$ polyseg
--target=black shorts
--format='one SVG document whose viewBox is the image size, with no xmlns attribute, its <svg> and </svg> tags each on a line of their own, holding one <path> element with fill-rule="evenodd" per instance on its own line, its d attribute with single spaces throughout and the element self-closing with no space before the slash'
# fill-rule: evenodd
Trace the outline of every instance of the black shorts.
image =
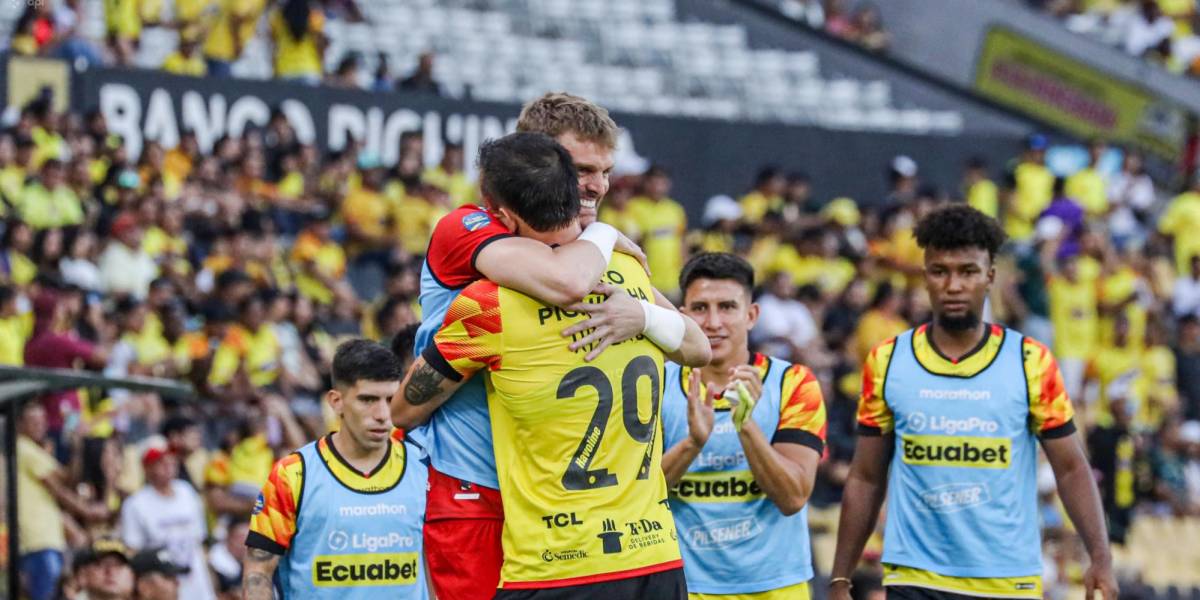
<svg viewBox="0 0 1200 600">
<path fill-rule="evenodd" d="M 979 597 L 914 586 L 896 585 L 896 586 L 885 586 L 887 600 L 979 600 Z"/>
<path fill-rule="evenodd" d="M 552 588 L 511 590 L 499 589 L 494 597 L 495 600 L 687 600 L 687 589 L 682 567 L 657 573 L 632 578 L 571 586 Z"/>
</svg>

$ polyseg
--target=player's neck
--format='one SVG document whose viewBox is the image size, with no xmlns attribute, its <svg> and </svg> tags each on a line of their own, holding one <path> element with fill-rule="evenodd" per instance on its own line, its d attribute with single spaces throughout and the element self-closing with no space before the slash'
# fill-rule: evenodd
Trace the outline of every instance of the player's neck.
<svg viewBox="0 0 1200 600">
<path fill-rule="evenodd" d="M 979 346 L 987 332 L 987 324 L 981 321 L 973 327 L 966 329 L 948 329 L 943 326 L 938 326 L 936 318 L 927 330 L 931 343 L 940 354 L 952 360 L 959 359 Z"/>
<path fill-rule="evenodd" d="M 366 448 L 357 443 L 346 431 L 344 426 L 330 436 L 330 440 L 339 456 L 354 469 L 362 473 L 368 473 L 380 463 L 388 448 L 387 443 L 378 448 Z"/>
<path fill-rule="evenodd" d="M 719 362 L 712 362 L 701 369 L 701 378 L 706 386 L 724 389 L 727 385 L 730 379 L 730 371 L 735 367 L 741 365 L 749 364 L 750 360 L 750 354 L 748 350 L 735 353 L 726 360 Z"/>
</svg>

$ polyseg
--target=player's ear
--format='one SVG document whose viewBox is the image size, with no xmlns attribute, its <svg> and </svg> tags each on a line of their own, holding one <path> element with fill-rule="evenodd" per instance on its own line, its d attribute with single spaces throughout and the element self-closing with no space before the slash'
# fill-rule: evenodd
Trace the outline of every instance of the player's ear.
<svg viewBox="0 0 1200 600">
<path fill-rule="evenodd" d="M 748 330 L 754 328 L 760 313 L 760 308 L 757 303 L 751 302 L 747 309 L 748 326 Z"/>
<path fill-rule="evenodd" d="M 340 412 L 342 401 L 342 394 L 336 389 L 331 389 L 325 393 L 325 399 L 329 406 L 336 412 Z"/>
</svg>

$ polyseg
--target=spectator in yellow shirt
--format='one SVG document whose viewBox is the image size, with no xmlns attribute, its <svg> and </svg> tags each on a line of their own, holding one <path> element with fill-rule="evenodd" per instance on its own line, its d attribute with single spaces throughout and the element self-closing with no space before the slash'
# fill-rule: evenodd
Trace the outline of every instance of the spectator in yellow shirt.
<svg viewBox="0 0 1200 600">
<path fill-rule="evenodd" d="M 191 28 L 181 31 L 179 45 L 176 51 L 167 56 L 161 68 L 165 72 L 178 75 L 197 77 L 204 77 L 207 73 L 207 65 L 199 49 L 199 40 L 200 32 L 196 29 Z"/>
<path fill-rule="evenodd" d="M 381 193 L 383 182 L 383 172 L 376 160 L 368 155 L 359 159 L 359 165 L 362 170 L 361 185 L 348 193 L 342 201 L 341 214 L 349 236 L 348 253 L 356 257 L 369 253 L 386 253 L 394 243 L 392 222 L 395 212 L 394 206 L 385 195 Z"/>
<path fill-rule="evenodd" d="M 1049 303 L 1050 320 L 1054 328 L 1053 346 L 1064 380 L 1064 385 L 1068 394 L 1081 397 L 1087 361 L 1094 353 L 1099 335 L 1098 289 L 1095 279 L 1084 277 L 1080 270 L 1080 257 L 1074 256 L 1062 259 L 1056 271 L 1051 271 L 1047 288 Z"/>
<path fill-rule="evenodd" d="M 279 344 L 271 327 L 265 320 L 265 307 L 262 299 L 254 295 L 243 301 L 239 309 L 240 318 L 238 323 L 229 329 L 214 355 L 208 383 L 213 386 L 227 386 L 237 383 L 233 380 L 243 371 L 253 388 L 262 388 L 274 384 L 280 375 Z"/>
<path fill-rule="evenodd" d="M 613 180 L 607 197 L 599 211 L 598 220 L 615 227 L 632 240 L 641 238 L 641 234 L 630 206 L 630 201 L 633 197 L 637 184 L 637 176 L 625 176 Z"/>
<path fill-rule="evenodd" d="M 26 177 L 25 170 L 16 161 L 16 146 L 14 136 L 3 132 L 0 136 L 0 218 L 8 215 L 19 200 L 22 191 L 24 187 Z"/>
<path fill-rule="evenodd" d="M 1104 175 L 1098 169 L 1099 163 L 1107 149 L 1107 145 L 1102 140 L 1093 140 L 1089 146 L 1089 165 L 1073 174 L 1066 180 L 1065 189 L 1066 195 L 1074 200 L 1084 208 L 1089 218 L 1097 218 L 1106 215 L 1108 211 L 1107 181 Z"/>
<path fill-rule="evenodd" d="M 993 181 L 988 177 L 986 161 L 981 157 L 977 156 L 969 159 L 966 165 L 963 182 L 966 198 L 969 205 L 992 218 L 999 218 L 999 197 L 997 187 Z"/>
<path fill-rule="evenodd" d="M 5 282 L 20 288 L 27 286 L 34 280 L 38 271 L 36 264 L 30 259 L 34 245 L 34 234 L 32 228 L 26 223 L 14 220 L 9 222 L 3 236 L 3 242 L 0 246 L 0 282 Z"/>
<path fill-rule="evenodd" d="M 274 65 L 276 78 L 301 82 L 311 85 L 318 85 L 322 79 L 324 51 L 327 43 L 324 33 L 324 14 L 319 8 L 312 6 L 311 0 L 285 0 L 270 15 L 270 37 L 274 46 Z"/>
<path fill-rule="evenodd" d="M 221 4 L 218 15 L 210 29 L 203 48 L 209 76 L 227 78 L 232 76 L 232 65 L 241 55 L 247 43 L 253 38 L 256 24 L 266 8 L 267 0 L 220 0 Z"/>
<path fill-rule="evenodd" d="M 881 342 L 908 329 L 909 325 L 900 314 L 903 298 L 897 289 L 886 280 L 877 287 L 869 309 L 859 321 L 854 336 L 854 349 L 860 362 L 865 361 L 872 349 Z"/>
<path fill-rule="evenodd" d="M 333 291 L 345 273 L 346 265 L 346 256 L 340 244 L 332 240 L 330 223 L 326 220 L 318 220 L 303 230 L 297 238 L 292 249 L 291 258 L 298 268 L 296 279 L 297 290 L 303 295 L 320 304 L 327 305 L 333 301 L 334 295 Z"/>
<path fill-rule="evenodd" d="M 1160 232 L 1173 238 L 1175 250 L 1176 270 L 1181 275 L 1186 275 L 1189 271 L 1190 260 L 1194 256 L 1200 255 L 1200 223 L 1200 168 L 1193 175 L 1190 189 L 1172 199 L 1157 225 Z"/>
<path fill-rule="evenodd" d="M 468 178 L 463 170 L 464 160 L 464 151 L 461 144 L 447 144 L 445 148 L 441 162 L 436 166 L 426 170 L 422 176 L 424 182 L 439 188 L 449 194 L 452 204 L 458 206 L 476 202 L 476 184 Z"/>
<path fill-rule="evenodd" d="M 24 347 L 32 332 L 32 319 L 23 317 L 18 310 L 18 297 L 15 288 L 9 285 L 0 285 L 0 365 L 20 366 L 24 365 Z"/>
<path fill-rule="evenodd" d="M 36 229 L 55 228 L 81 224 L 85 219 L 83 204 L 66 182 L 64 164 L 57 159 L 49 159 L 42 166 L 39 178 L 26 185 L 23 191 L 19 205 L 19 212 L 23 220 Z"/>
<path fill-rule="evenodd" d="M 642 234 L 641 245 L 646 254 L 651 274 L 651 281 L 656 288 L 669 298 L 677 298 L 679 292 L 678 275 L 682 267 L 684 245 L 683 241 L 687 228 L 687 219 L 683 207 L 676 201 L 668 197 L 671 187 L 671 179 L 666 170 L 658 166 L 651 166 L 643 176 L 642 195 L 630 200 L 630 208 Z"/>
<path fill-rule="evenodd" d="M 766 212 L 777 212 L 781 210 L 784 203 L 783 194 L 787 185 L 787 181 L 782 170 L 776 166 L 767 166 L 760 170 L 755 179 L 754 189 L 739 200 L 745 222 L 756 225 L 761 222 Z"/>
<path fill-rule="evenodd" d="M 1045 165 L 1045 152 L 1048 146 L 1048 141 L 1043 135 L 1034 135 L 1029 138 L 1024 154 L 1010 175 L 1013 192 L 1005 212 L 1005 232 L 1015 241 L 1025 241 L 1033 235 L 1033 223 L 1052 200 L 1055 176 Z"/>
</svg>

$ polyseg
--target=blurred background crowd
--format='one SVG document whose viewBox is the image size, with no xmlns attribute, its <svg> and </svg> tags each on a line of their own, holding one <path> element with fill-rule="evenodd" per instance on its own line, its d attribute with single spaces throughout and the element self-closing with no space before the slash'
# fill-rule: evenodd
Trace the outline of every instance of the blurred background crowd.
<svg viewBox="0 0 1200 600">
<path fill-rule="evenodd" d="M 392 166 L 355 144 L 331 153 L 302 142 L 278 107 L 264 126 L 221 137 L 207 153 L 186 129 L 173 149 L 149 141 L 133 156 L 99 110 L 56 112 L 50 97 L 12 108 L 0 136 L 0 364 L 87 369 L 111 376 L 146 375 L 187 381 L 198 393 L 194 403 L 125 391 L 72 390 L 27 403 L 19 423 L 21 565 L 61 573 L 64 597 L 74 597 L 98 557 L 93 544 L 116 536 L 133 551 L 165 547 L 176 566 L 189 566 L 181 597 L 237 597 L 247 517 L 274 460 L 328 430 L 330 420 L 321 400 L 337 343 L 364 336 L 404 349 L 420 316 L 417 300 L 421 262 L 434 223 L 455 205 L 480 202 L 464 147 L 448 143 L 438 161 L 426 164 L 426 141 L 418 130 L 404 134 Z M 677 299 L 677 274 L 688 256 L 699 251 L 735 251 L 755 266 L 762 315 L 751 337 L 757 350 L 812 366 L 823 386 L 829 415 L 829 442 L 812 501 L 819 571 L 828 573 L 838 503 L 853 449 L 862 360 L 874 344 L 930 318 L 913 225 L 938 203 L 965 202 L 1001 220 L 1011 240 L 998 260 L 988 317 L 1051 345 L 1060 364 L 1100 484 L 1122 576 L 1131 581 L 1189 581 L 1186 547 L 1168 557 L 1153 548 L 1165 538 L 1200 540 L 1200 235 L 1200 171 L 1169 183 L 1150 179 L 1139 151 L 1096 140 L 1075 147 L 1034 134 L 1007 163 L 972 156 L 943 156 L 962 173 L 959 185 L 939 187 L 924 180 L 918 161 L 902 153 L 884 164 L 861 165 L 866 177 L 881 177 L 887 192 L 876 198 L 825 197 L 814 193 L 822 175 L 782 155 L 739 189 L 711 190 L 708 198 L 673 198 L 674 173 L 661 166 L 614 174 L 600 217 L 643 245 L 656 287 Z M 132 66 L 144 28 L 171 28 L 179 41 L 160 68 L 177 74 L 226 76 L 250 38 L 271 40 L 276 76 L 315 84 L 442 93 L 429 52 L 415 55 L 412 71 L 393 75 L 385 60 L 367 74 L 354 53 L 330 61 L 322 32 L 328 21 L 364 19 L 353 0 L 174 1 L 107 1 L 102 41 L 79 34 L 81 1 L 33 2 L 13 26 L 12 52 Z M 1182 73 L 1200 66 L 1183 55 L 1194 39 L 1195 2 L 1042 2 L 1075 29 L 1090 18 L 1096 33 Z M 890 44 L 875 10 L 865 3 L 788 0 L 779 9 L 829 33 L 882 52 Z M 1080 578 L 1082 553 L 1057 501 L 1051 472 L 1039 473 L 1049 596 L 1059 598 Z M 179 514 L 177 530 L 149 526 L 147 514 Z M 878 564 L 878 542 L 866 554 L 863 598 L 871 592 L 870 567 Z M 1152 41 L 1137 19 L 1166 24 Z"/>
</svg>

